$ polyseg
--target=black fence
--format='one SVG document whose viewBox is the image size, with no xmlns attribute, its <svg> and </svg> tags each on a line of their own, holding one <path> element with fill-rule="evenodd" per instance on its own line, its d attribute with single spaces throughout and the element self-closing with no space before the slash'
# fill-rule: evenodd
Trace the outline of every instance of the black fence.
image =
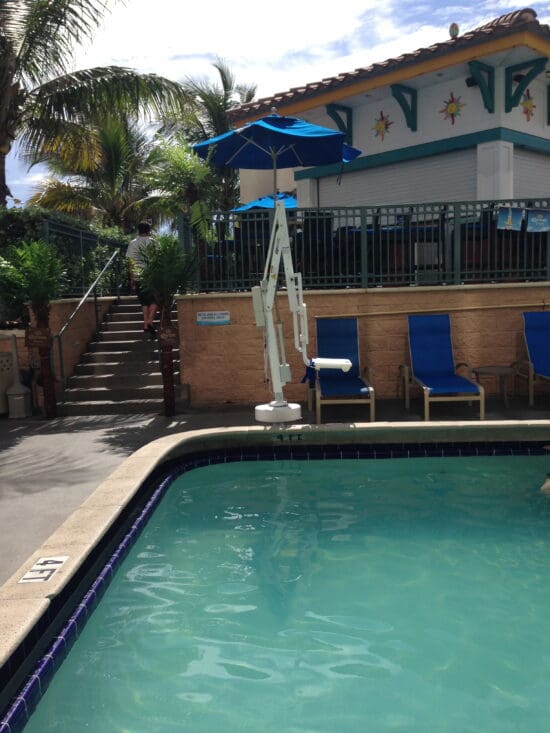
<svg viewBox="0 0 550 733">
<path fill-rule="evenodd" d="M 549 232 L 544 229 L 544 221 L 550 227 L 550 198 L 522 201 L 460 202 L 368 207 L 349 207 L 288 210 L 287 214 L 295 269 L 301 272 L 305 289 L 411 286 L 547 280 L 550 272 Z M 212 237 L 197 242 L 199 266 L 198 289 L 205 291 L 229 291 L 248 290 L 262 278 L 268 246 L 272 216 L 267 210 L 241 213 L 218 213 L 212 216 Z M 543 222 L 540 232 L 531 229 L 531 212 L 539 212 Z M 507 211 L 514 212 L 512 224 L 508 224 Z"/>
</svg>

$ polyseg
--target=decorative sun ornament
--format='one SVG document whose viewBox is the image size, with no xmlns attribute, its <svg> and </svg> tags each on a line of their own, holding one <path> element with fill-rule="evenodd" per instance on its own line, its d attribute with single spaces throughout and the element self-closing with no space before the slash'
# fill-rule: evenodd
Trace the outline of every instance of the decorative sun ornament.
<svg viewBox="0 0 550 733">
<path fill-rule="evenodd" d="M 449 99 L 444 101 L 444 106 L 439 112 L 444 115 L 444 119 L 450 119 L 452 124 L 454 125 L 456 117 L 460 115 L 462 107 L 466 104 L 461 102 L 461 96 L 455 97 L 452 91 L 450 94 Z"/>
<path fill-rule="evenodd" d="M 533 99 L 530 94 L 530 90 L 527 89 L 521 101 L 522 111 L 525 116 L 528 123 L 534 115 L 534 110 L 536 106 Z"/>
<path fill-rule="evenodd" d="M 380 115 L 379 118 L 375 118 L 375 125 L 371 128 L 375 133 L 375 137 L 380 137 L 383 142 L 385 135 L 389 132 L 389 128 L 394 122 L 389 120 L 389 115 L 384 115 L 383 111 L 380 111 Z"/>
</svg>

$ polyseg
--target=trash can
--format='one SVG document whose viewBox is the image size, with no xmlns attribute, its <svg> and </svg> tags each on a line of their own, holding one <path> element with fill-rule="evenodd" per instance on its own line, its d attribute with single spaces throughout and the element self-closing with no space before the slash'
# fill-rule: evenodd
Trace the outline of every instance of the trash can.
<svg viewBox="0 0 550 733">
<path fill-rule="evenodd" d="M 6 414 L 8 411 L 8 402 L 6 392 L 8 387 L 11 386 L 14 380 L 13 369 L 13 358 L 12 353 L 0 353 L 0 414 Z"/>
<path fill-rule="evenodd" d="M 32 412 L 31 399 L 31 394 L 30 389 L 18 382 L 7 389 L 6 393 L 9 407 L 9 418 L 23 418 L 31 416 Z"/>
</svg>

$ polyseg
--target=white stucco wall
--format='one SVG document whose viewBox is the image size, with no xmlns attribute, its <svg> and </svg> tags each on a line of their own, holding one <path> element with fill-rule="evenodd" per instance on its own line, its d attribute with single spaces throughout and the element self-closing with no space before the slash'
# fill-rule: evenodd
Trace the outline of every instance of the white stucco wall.
<svg viewBox="0 0 550 733">
<path fill-rule="evenodd" d="M 534 198 L 550 195 L 550 155 L 545 155 L 516 147 L 514 151 L 514 198 Z"/>
<path fill-rule="evenodd" d="M 475 149 L 422 158 L 416 161 L 409 161 L 343 175 L 339 186 L 335 177 L 319 180 L 320 206 L 342 206 L 428 202 L 470 200 L 476 198 L 476 160 Z M 313 201 L 308 205 L 318 205 Z"/>
</svg>

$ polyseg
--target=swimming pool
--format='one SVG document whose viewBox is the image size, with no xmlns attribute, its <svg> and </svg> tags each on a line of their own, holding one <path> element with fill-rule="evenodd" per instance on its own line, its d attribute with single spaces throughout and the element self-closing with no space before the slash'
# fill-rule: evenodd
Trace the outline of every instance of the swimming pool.
<svg viewBox="0 0 550 733">
<path fill-rule="evenodd" d="M 545 555 L 547 498 L 537 490 L 549 467 L 542 441 L 528 443 L 529 457 L 521 457 L 527 444 L 510 442 L 312 445 L 297 441 L 289 447 L 277 433 L 275 447 L 218 447 L 207 454 L 188 456 L 175 472 L 184 466 L 183 487 L 176 484 L 168 492 L 116 574 L 115 579 L 83 632 L 79 621 L 69 623 L 59 649 L 78 636 L 73 653 L 90 637 L 95 651 L 84 652 L 87 659 L 109 659 L 109 665 L 99 661 L 88 670 L 70 653 L 26 729 L 48 731 L 45 721 L 71 698 L 82 709 L 90 694 L 78 701 L 73 685 L 68 696 L 62 674 L 74 674 L 86 691 L 88 671 L 106 690 L 122 679 L 122 713 L 116 713 L 114 701 L 104 702 L 102 728 L 87 723 L 89 730 L 139 730 L 139 715 L 150 709 L 148 696 L 177 702 L 175 708 L 163 703 L 155 730 L 180 730 L 186 720 L 190 730 L 256 730 L 258 719 L 281 730 L 363 730 L 367 719 L 374 728 L 437 729 L 430 718 L 421 717 L 422 699 L 431 701 L 424 713 L 445 708 L 449 730 L 465 730 L 468 715 L 491 731 L 486 702 L 502 730 L 533 701 L 509 688 L 519 679 L 509 663 L 521 654 L 531 669 L 530 681 L 547 671 L 524 656 L 536 659 L 534 597 L 542 608 L 545 604 L 539 588 L 527 584 L 517 562 Z M 114 632 L 117 584 L 123 584 L 123 608 L 138 595 L 138 617 Z M 495 483 L 495 460 L 505 464 L 496 484 L 476 494 L 480 463 Z M 126 646 L 117 642 L 135 625 L 154 629 L 150 639 L 137 641 L 132 633 Z M 167 643 L 174 654 L 153 662 L 149 672 L 139 662 Z M 136 668 L 150 683 L 138 692 L 123 670 Z M 223 509 L 216 519 L 203 499 L 214 487 Z M 228 462 L 239 461 L 245 489 L 228 472 Z M 522 461 L 521 484 L 516 493 L 509 471 Z M 465 631 L 465 621 L 484 615 L 476 635 Z M 209 600 L 199 592 L 207 574 L 215 591 Z M 476 455 L 477 466 L 468 481 L 467 455 Z M 482 602 L 465 595 L 472 587 L 484 589 Z M 387 474 L 390 456 L 399 480 L 396 484 Z M 418 638 L 428 642 L 427 650 L 415 658 Z M 173 529 L 166 533 L 157 522 L 163 513 Z M 492 674 L 505 667 L 507 687 Z M 125 648 L 121 663 L 114 658 L 113 646 Z M 158 546 L 162 537 L 173 537 L 173 547 Z M 105 581 L 101 578 L 91 597 L 92 606 Z M 498 642 L 503 637 L 509 642 L 503 658 Z M 481 653 L 472 668 L 466 663 L 476 651 Z M 521 616 L 529 617 L 530 625 L 517 628 Z M 27 706 L 40 697 L 32 689 Z M 466 677 L 466 690 L 459 693 L 459 682 Z M 280 461 L 282 454 L 296 460 L 288 464 Z M 468 553 L 456 543 L 466 538 Z M 238 714 L 225 703 L 236 700 Z M 183 650 L 172 644 L 185 638 Z M 544 577 L 544 563 L 534 573 Z M 27 713 L 20 704 L 19 721 Z M 256 535 L 258 523 L 266 533 Z M 195 565 L 204 570 L 196 578 Z M 436 630 L 428 641 L 426 630 Z M 188 564 L 178 568 L 177 558 Z"/>
</svg>

